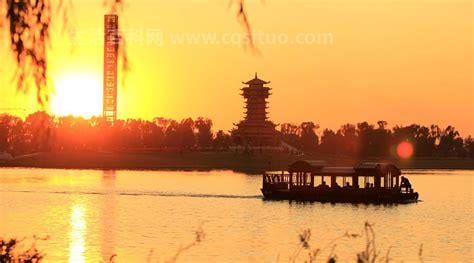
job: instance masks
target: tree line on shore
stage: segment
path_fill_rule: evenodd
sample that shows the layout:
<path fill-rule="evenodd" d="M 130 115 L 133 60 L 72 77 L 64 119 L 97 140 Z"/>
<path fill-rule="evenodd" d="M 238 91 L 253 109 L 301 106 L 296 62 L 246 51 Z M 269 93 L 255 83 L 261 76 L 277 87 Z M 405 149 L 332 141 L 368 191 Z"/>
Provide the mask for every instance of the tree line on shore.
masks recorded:
<path fill-rule="evenodd" d="M 365 121 L 355 124 L 344 124 L 338 130 L 324 129 L 318 137 L 317 131 L 320 127 L 312 122 L 304 122 L 300 125 L 286 124 L 281 124 L 281 134 L 283 141 L 287 142 L 306 152 L 316 152 L 324 154 L 333 154 L 344 155 L 354 157 L 383 157 L 394 156 L 397 146 L 403 142 L 407 142 L 411 144 L 413 148 L 413 155 L 417 157 L 467 157 L 474 158 L 474 139 L 470 136 L 463 138 L 454 126 L 449 126 L 442 128 L 437 125 L 426 126 L 415 124 L 404 126 L 398 125 L 388 129 L 387 121 L 378 121 L 376 126 Z"/>
<path fill-rule="evenodd" d="M 0 115 L 0 152 L 6 152 L 17 155 L 35 152 L 74 150 L 141 150 L 145 149 L 158 150 L 227 150 L 236 144 L 231 132 L 220 131 L 212 132 L 212 123 L 210 119 L 201 117 L 196 119 L 187 118 L 180 121 L 163 118 L 156 118 L 150 121 L 138 119 L 118 120 L 112 125 L 99 117 L 86 118 L 69 116 L 61 117 L 53 117 L 44 112 L 36 112 L 23 119 L 19 117 L 6 114 Z M 299 125 L 286 123 L 280 125 L 278 134 L 281 140 L 302 152 L 328 154 L 335 154 L 353 157 L 367 157 L 374 156 L 378 157 L 391 156 L 398 144 L 405 141 L 411 143 L 414 149 L 414 155 L 418 157 L 467 157 L 474 158 L 474 139 L 470 136 L 465 138 L 461 137 L 459 132 L 452 126 L 444 128 L 434 125 L 428 127 L 416 124 L 405 126 L 396 126 L 390 129 L 385 121 L 380 121 L 375 125 L 364 122 L 343 125 L 337 130 L 326 129 L 319 131 L 320 127 L 312 122 L 304 122 Z"/>

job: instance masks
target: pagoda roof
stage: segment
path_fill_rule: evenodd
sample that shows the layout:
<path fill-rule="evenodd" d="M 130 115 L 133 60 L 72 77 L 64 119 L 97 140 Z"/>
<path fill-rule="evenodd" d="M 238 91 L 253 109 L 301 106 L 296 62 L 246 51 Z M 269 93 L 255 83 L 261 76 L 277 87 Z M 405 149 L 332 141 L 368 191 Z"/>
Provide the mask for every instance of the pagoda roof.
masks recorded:
<path fill-rule="evenodd" d="M 255 75 L 254 79 L 252 79 L 246 82 L 242 82 L 243 84 L 252 85 L 261 85 L 268 84 L 271 82 L 269 81 L 265 81 L 261 79 L 258 78 L 257 73 L 255 73 Z"/>

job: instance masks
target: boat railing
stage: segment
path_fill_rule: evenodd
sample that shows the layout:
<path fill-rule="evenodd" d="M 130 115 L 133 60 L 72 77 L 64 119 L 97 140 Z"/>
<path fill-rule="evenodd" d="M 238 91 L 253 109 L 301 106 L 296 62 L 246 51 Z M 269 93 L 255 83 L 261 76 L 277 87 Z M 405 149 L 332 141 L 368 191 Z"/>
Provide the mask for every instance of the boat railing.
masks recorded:
<path fill-rule="evenodd" d="M 290 175 L 291 174 L 282 172 L 283 173 L 265 173 L 263 177 L 263 182 L 266 184 L 276 184 L 287 183 L 287 185 L 290 181 Z"/>

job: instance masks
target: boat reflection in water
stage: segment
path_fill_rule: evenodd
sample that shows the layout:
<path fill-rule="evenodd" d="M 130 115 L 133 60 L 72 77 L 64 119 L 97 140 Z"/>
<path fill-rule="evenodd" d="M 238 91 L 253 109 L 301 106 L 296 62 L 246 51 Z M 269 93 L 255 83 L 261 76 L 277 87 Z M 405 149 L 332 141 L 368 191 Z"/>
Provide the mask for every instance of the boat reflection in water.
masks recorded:
<path fill-rule="evenodd" d="M 263 185 L 261 190 L 265 199 L 334 202 L 369 203 L 403 203 L 416 202 L 418 199 L 418 193 L 414 191 L 408 179 L 401 175 L 401 170 L 394 165 L 389 163 L 363 162 L 355 167 L 327 167 L 324 161 L 309 160 L 305 161 L 297 161 L 289 166 L 288 172 L 274 173 L 263 173 Z M 329 185 L 324 178 L 330 178 Z M 361 181 L 363 182 L 363 187 L 360 187 Z"/>

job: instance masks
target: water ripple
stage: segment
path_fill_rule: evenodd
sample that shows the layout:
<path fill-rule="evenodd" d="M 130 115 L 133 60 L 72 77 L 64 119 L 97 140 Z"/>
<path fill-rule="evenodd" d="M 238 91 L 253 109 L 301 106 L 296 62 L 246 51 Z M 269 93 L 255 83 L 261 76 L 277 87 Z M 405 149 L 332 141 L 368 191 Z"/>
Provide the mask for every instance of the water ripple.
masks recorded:
<path fill-rule="evenodd" d="M 239 199 L 261 199 L 263 195 L 242 195 L 220 194 L 213 194 L 193 193 L 159 192 L 112 192 L 102 192 L 80 191 L 40 191 L 18 190 L 11 191 L 0 191 L 4 193 L 32 193 L 55 194 L 59 194 L 82 195 L 109 195 L 113 194 L 121 196 L 148 196 L 171 197 L 180 197 L 203 198 L 216 198 Z"/>

